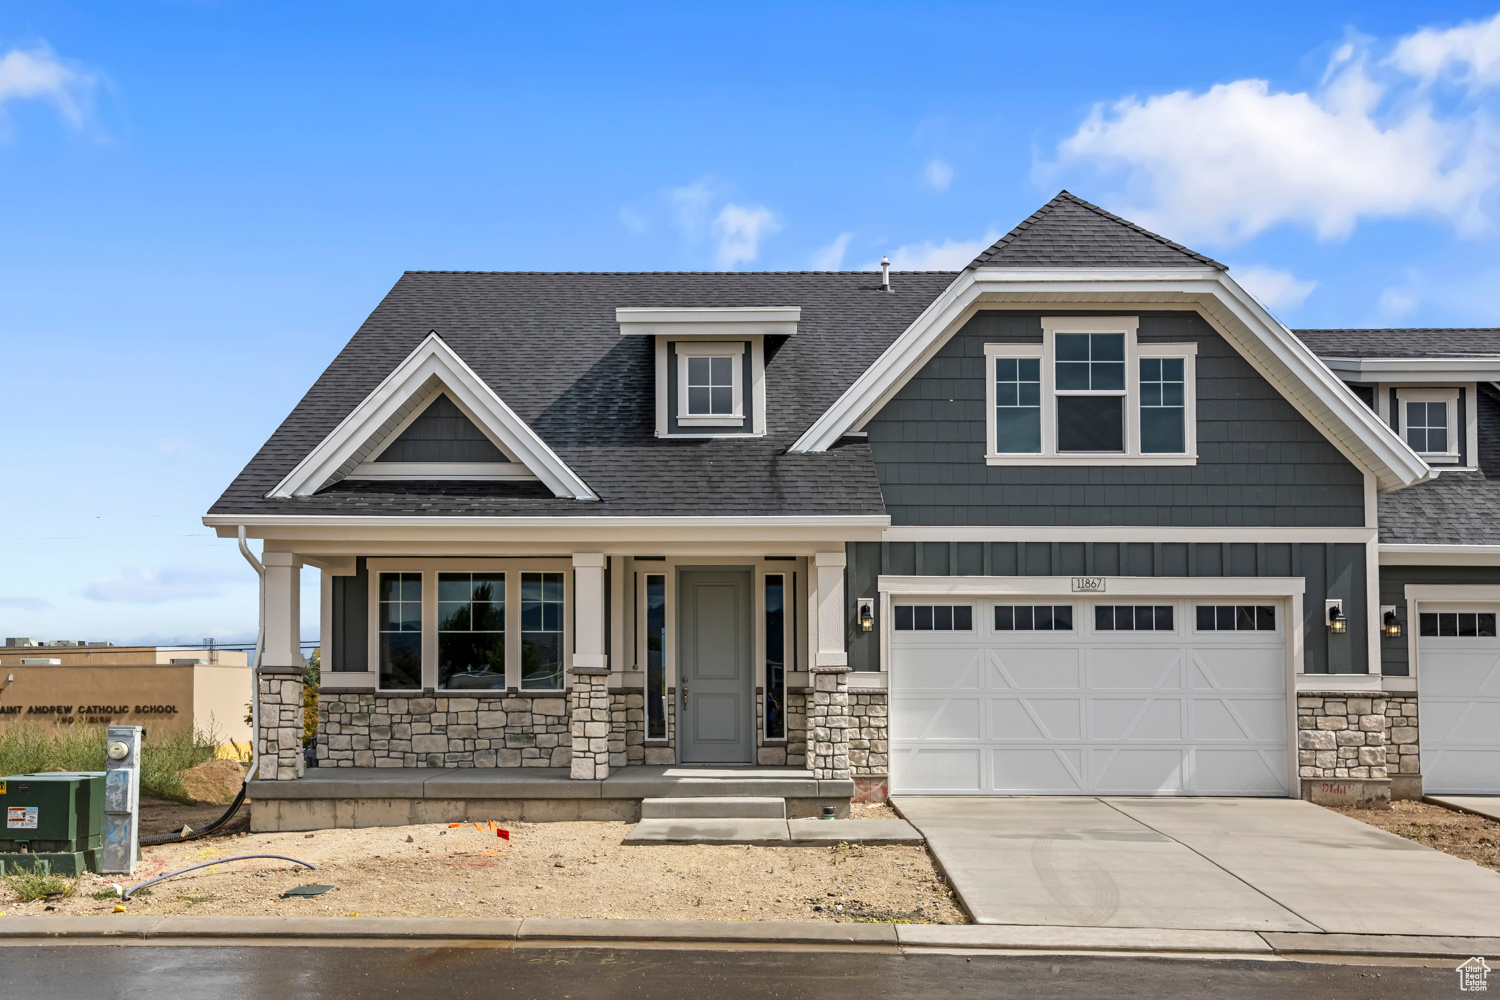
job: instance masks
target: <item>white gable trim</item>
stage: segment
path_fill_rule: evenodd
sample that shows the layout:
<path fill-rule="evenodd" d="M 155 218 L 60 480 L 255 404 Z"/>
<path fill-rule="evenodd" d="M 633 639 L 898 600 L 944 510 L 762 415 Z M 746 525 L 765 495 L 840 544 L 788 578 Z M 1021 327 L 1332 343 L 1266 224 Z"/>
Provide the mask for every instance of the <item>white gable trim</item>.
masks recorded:
<path fill-rule="evenodd" d="M 589 488 L 434 331 L 267 495 L 273 497 L 309 496 L 336 478 L 370 441 L 432 379 L 441 382 L 443 391 L 507 454 L 529 470 L 557 496 L 585 500 L 599 499 Z"/>
<path fill-rule="evenodd" d="M 1195 309 L 1356 466 L 1375 474 L 1380 490 L 1391 490 L 1423 481 L 1435 475 L 1428 465 L 1355 396 L 1303 343 L 1268 313 L 1224 271 L 1207 268 L 1056 268 L 1030 269 L 982 268 L 964 271 L 792 446 L 791 452 L 824 452 L 846 433 L 862 428 L 980 307 L 1043 309 L 1055 313 L 1065 304 L 1082 308 Z"/>

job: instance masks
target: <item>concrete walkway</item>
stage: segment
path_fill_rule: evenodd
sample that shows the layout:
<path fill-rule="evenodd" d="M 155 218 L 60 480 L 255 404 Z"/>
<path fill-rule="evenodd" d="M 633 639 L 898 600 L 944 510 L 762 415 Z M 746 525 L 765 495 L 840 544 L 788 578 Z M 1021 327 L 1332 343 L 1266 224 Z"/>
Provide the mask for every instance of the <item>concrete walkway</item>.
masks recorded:
<path fill-rule="evenodd" d="M 1471 813 L 1500 822 L 1500 796 L 1462 795 L 1427 795 L 1424 800 L 1462 811 Z"/>
<path fill-rule="evenodd" d="M 896 797 L 894 804 L 926 837 L 933 853 L 976 923 L 1349 934 L 1484 936 L 1500 928 L 1500 874 L 1305 802 L 1288 799 L 1021 797 L 1014 798 Z"/>

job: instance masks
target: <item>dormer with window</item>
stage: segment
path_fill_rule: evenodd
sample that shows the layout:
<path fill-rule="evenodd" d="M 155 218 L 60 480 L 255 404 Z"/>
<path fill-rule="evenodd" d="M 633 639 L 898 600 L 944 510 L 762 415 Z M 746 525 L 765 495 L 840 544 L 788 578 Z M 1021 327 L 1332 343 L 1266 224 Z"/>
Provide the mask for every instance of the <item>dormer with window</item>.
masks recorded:
<path fill-rule="evenodd" d="M 766 431 L 765 340 L 795 335 L 800 316 L 800 307 L 733 307 L 729 308 L 618 308 L 616 313 L 622 336 L 654 337 L 656 436 L 678 438 L 763 436 Z"/>

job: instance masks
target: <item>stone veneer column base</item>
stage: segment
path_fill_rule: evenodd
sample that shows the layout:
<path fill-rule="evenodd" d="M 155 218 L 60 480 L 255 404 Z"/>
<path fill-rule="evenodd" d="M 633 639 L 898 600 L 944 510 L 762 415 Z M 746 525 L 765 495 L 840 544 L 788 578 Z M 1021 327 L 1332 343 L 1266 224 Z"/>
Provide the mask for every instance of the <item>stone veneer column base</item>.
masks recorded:
<path fill-rule="evenodd" d="M 572 685 L 569 694 L 570 721 L 572 744 L 570 778 L 582 780 L 604 779 L 610 775 L 611 743 L 615 743 L 618 753 L 624 753 L 624 719 L 617 737 L 612 734 L 611 697 L 608 689 L 609 671 L 608 667 L 575 667 L 570 670 Z"/>
<path fill-rule="evenodd" d="M 304 731 L 304 670 L 293 665 L 256 668 L 259 715 L 258 749 L 260 753 L 257 778 L 261 780 L 294 780 L 303 776 L 305 765 L 302 743 Z"/>
<path fill-rule="evenodd" d="M 808 767 L 817 779 L 852 779 L 849 749 L 849 740 L 854 721 L 849 712 L 848 666 L 816 667 L 810 669 L 812 684 L 809 694 L 810 702 L 806 707 L 808 732 Z"/>
<path fill-rule="evenodd" d="M 1297 691 L 1298 755 L 1301 797 L 1321 805 L 1389 807 L 1392 786 L 1388 774 L 1388 696 L 1383 693 L 1330 691 Z"/>

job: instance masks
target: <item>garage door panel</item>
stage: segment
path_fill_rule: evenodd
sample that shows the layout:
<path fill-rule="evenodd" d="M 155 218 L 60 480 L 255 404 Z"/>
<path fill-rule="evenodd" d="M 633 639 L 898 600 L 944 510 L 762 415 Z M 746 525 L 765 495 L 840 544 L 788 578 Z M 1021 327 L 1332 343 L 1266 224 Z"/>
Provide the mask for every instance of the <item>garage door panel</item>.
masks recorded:
<path fill-rule="evenodd" d="M 975 620 L 979 630 L 961 638 L 949 633 L 894 632 L 891 637 L 891 759 L 893 791 L 905 793 L 1098 794 L 1286 794 L 1289 773 L 1284 634 L 1093 632 L 1093 601 L 1073 601 L 1076 631 L 1016 632 L 989 629 L 991 602 L 979 599 Z M 1191 623 L 1191 601 L 1176 601 L 1177 623 Z M 993 603 L 1023 604 L 1023 597 Z"/>
<path fill-rule="evenodd" d="M 1500 637 L 1479 635 L 1472 627 L 1465 634 L 1419 635 L 1417 672 L 1419 747 L 1424 791 L 1435 794 L 1500 794 Z M 1455 610 L 1460 618 L 1500 611 L 1496 606 L 1475 604 L 1443 606 L 1423 603 L 1420 626 L 1425 631 L 1432 613 L 1451 621 Z"/>
<path fill-rule="evenodd" d="M 1083 749 L 1078 747 L 1033 747 L 994 749 L 989 752 L 992 777 L 987 791 L 1008 794 L 1072 794 L 1085 790 L 1083 774 Z"/>
<path fill-rule="evenodd" d="M 1285 701 L 1281 698 L 1200 698 L 1189 701 L 1189 721 L 1188 738 L 1196 742 L 1233 741 L 1254 741 L 1275 742 L 1280 740 L 1285 732 Z"/>
<path fill-rule="evenodd" d="M 1500 731 L 1500 699 L 1493 701 L 1470 701 L 1434 700 L 1430 702 L 1424 699 L 1421 705 L 1419 718 L 1424 729 L 1430 730 L 1434 748 L 1447 743 L 1473 743 L 1496 742 L 1496 736 Z"/>
<path fill-rule="evenodd" d="M 1083 689 L 1082 654 L 1077 649 L 1031 645 L 1016 646 L 1008 645 L 990 649 L 988 655 L 987 682 L 991 688 L 1024 690 L 1047 689 Z"/>
<path fill-rule="evenodd" d="M 1284 794 L 1288 761 L 1286 749 L 1268 748 L 1256 750 L 1222 749 L 1198 746 L 1192 750 L 1192 775 L 1189 791 L 1207 791 L 1220 794 L 1265 795 Z"/>
<path fill-rule="evenodd" d="M 1197 690 L 1208 689 L 1217 690 L 1272 693 L 1278 696 L 1284 691 L 1285 677 L 1284 652 L 1282 646 L 1241 648 L 1197 648 L 1192 651 L 1190 668 L 1187 672 L 1189 686 Z"/>
<path fill-rule="evenodd" d="M 1162 697 L 1145 699 L 1127 698 L 1095 697 L 1091 702 L 1093 711 L 1088 733 L 1093 740 L 1116 741 L 1175 741 L 1182 739 L 1182 702 L 1180 698 Z"/>
<path fill-rule="evenodd" d="M 1089 651 L 1088 674 L 1089 687 L 1094 690 L 1123 689 L 1137 691 L 1144 689 L 1162 688 L 1179 689 L 1183 686 L 1181 649 L 1174 647 L 1133 648 L 1129 647 L 1101 648 L 1097 647 Z"/>
<path fill-rule="evenodd" d="M 958 748 L 910 748 L 894 747 L 890 758 L 893 786 L 907 788 L 918 788 L 935 792 L 961 792 L 974 793 L 986 790 L 981 779 L 981 764 L 984 752 L 980 747 Z"/>
<path fill-rule="evenodd" d="M 1150 794 L 1180 792 L 1184 789 L 1184 750 L 1179 748 L 1132 748 L 1092 749 L 1089 754 L 1094 774 L 1092 785 L 1096 792 L 1114 794 Z"/>

